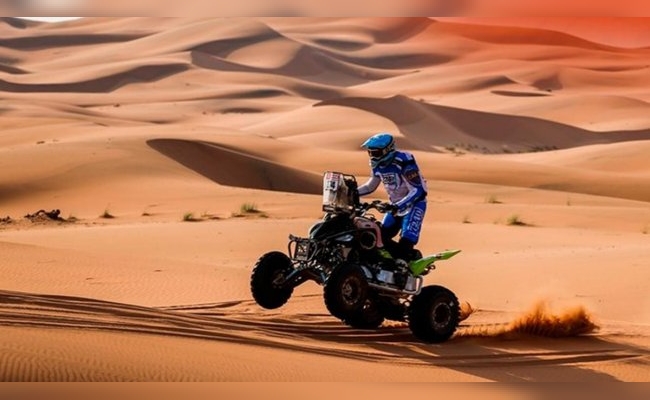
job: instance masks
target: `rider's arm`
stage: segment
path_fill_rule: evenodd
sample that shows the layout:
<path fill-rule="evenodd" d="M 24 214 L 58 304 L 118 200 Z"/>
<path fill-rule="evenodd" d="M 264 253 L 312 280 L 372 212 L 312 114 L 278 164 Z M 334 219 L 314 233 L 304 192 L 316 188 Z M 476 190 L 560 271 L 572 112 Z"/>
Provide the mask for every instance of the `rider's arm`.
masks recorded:
<path fill-rule="evenodd" d="M 374 175 L 366 182 L 366 183 L 358 187 L 358 192 L 360 196 L 364 196 L 373 193 L 378 187 L 381 182 L 380 178 L 378 176 Z"/>

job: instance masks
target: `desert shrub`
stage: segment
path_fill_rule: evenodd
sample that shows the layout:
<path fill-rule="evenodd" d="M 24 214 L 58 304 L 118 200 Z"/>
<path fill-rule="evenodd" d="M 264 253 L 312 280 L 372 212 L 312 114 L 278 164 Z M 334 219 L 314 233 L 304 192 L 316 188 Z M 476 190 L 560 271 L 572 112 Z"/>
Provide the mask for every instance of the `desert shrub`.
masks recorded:
<path fill-rule="evenodd" d="M 196 218 L 193 212 L 188 212 L 183 215 L 183 221 L 186 222 L 197 222 L 201 220 L 197 218 Z"/>
<path fill-rule="evenodd" d="M 515 215 L 510 216 L 507 221 L 507 225 L 512 226 L 527 226 L 528 224 L 522 220 L 521 220 L 519 216 L 515 214 Z"/>
<path fill-rule="evenodd" d="M 255 214 L 260 212 L 256 204 L 252 203 L 245 203 L 240 206 L 240 213 L 243 214 Z"/>
<path fill-rule="evenodd" d="M 235 212 L 231 215 L 234 217 L 257 216 L 263 218 L 268 218 L 267 214 L 259 210 L 256 204 L 247 202 L 242 204 L 240 208 L 239 212 Z"/>
<path fill-rule="evenodd" d="M 502 202 L 498 199 L 496 195 L 490 195 L 486 197 L 485 202 L 488 204 L 502 204 Z"/>
<path fill-rule="evenodd" d="M 100 218 L 107 219 L 114 219 L 115 217 L 116 216 L 112 215 L 108 209 L 105 209 L 103 213 L 100 216 Z"/>

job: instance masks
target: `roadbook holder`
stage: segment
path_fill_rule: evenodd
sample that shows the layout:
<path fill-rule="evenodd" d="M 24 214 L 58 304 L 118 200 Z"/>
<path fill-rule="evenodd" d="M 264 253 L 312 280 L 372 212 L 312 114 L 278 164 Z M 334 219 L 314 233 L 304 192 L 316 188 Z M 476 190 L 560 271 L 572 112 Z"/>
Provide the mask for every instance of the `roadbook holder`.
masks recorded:
<path fill-rule="evenodd" d="M 324 174 L 323 181 L 323 211 L 328 213 L 345 212 L 353 213 L 355 205 L 358 201 L 357 183 L 355 177 L 350 175 L 346 175 L 341 173 L 328 171 Z"/>

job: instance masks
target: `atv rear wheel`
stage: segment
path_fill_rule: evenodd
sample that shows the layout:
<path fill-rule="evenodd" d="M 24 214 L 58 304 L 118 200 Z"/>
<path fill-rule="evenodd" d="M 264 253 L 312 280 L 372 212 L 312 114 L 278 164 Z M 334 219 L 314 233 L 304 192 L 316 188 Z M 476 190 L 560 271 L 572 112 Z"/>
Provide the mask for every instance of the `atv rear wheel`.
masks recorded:
<path fill-rule="evenodd" d="M 330 275 L 324 287 L 324 299 L 326 307 L 333 316 L 344 321 L 348 318 L 353 317 L 362 310 L 368 298 L 368 284 L 364 273 L 361 267 L 355 264 L 346 262 L 337 267 Z"/>
<path fill-rule="evenodd" d="M 271 252 L 263 255 L 257 262 L 253 270 L 250 283 L 252 295 L 259 306 L 268 309 L 276 309 L 284 305 L 289 299 L 293 292 L 293 286 L 286 283 L 285 279 L 293 269 L 291 261 L 289 257 L 283 253 L 279 252 Z"/>
<path fill-rule="evenodd" d="M 432 343 L 440 343 L 449 339 L 457 329 L 459 322 L 460 308 L 458 300 L 454 293 L 447 289 L 441 286 L 429 286 L 422 289 L 421 293 L 415 296 L 412 300 L 409 309 L 409 327 L 415 337 L 425 342 Z"/>

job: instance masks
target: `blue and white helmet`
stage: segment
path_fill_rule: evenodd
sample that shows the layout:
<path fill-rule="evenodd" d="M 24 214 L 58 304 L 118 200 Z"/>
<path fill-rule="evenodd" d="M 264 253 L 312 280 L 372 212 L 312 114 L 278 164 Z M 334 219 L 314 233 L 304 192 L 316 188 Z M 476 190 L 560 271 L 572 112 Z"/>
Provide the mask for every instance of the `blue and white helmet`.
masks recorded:
<path fill-rule="evenodd" d="M 367 150 L 369 155 L 372 168 L 384 167 L 390 164 L 393 160 L 396 154 L 395 144 L 393 136 L 388 133 L 378 133 L 364 142 L 361 147 Z"/>

